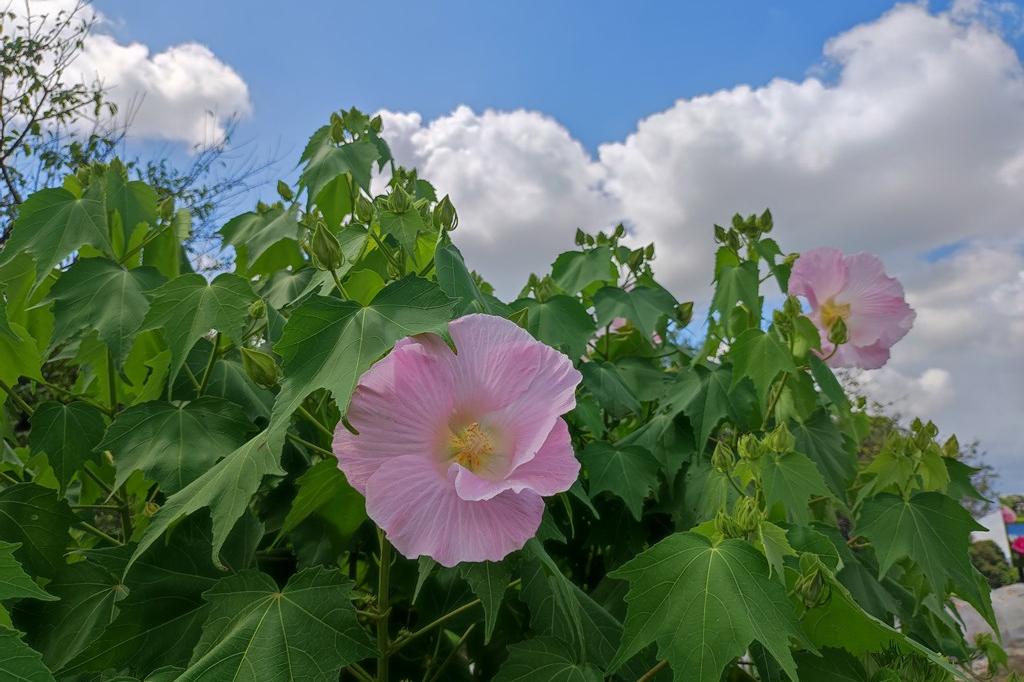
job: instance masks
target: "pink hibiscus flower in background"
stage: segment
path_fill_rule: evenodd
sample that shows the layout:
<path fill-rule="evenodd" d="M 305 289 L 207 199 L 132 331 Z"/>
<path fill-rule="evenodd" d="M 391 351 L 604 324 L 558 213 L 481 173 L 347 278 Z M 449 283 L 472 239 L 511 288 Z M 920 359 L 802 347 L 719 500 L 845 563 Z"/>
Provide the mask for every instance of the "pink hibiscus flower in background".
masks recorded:
<path fill-rule="evenodd" d="M 448 328 L 457 354 L 437 335 L 425 334 L 400 340 L 391 353 L 363 374 L 353 395 L 347 417 L 358 436 L 338 424 L 332 448 L 351 485 L 365 495 L 368 515 L 382 528 L 396 549 L 410 559 L 424 554 L 449 567 L 461 562 L 497 561 L 521 547 L 537 532 L 544 510 L 543 497 L 567 490 L 578 477 L 580 466 L 572 450 L 568 427 L 561 415 L 573 409 L 581 376 L 567 356 L 537 341 L 519 326 L 501 317 L 473 314 L 451 322 Z"/>
<path fill-rule="evenodd" d="M 1018 554 L 1024 555 L 1024 536 L 1018 536 L 1012 541 L 1011 548 Z"/>
<path fill-rule="evenodd" d="M 1006 506 L 1001 506 L 1001 512 L 1002 518 L 1005 524 L 1010 524 L 1016 522 L 1017 518 L 1016 514 L 1013 510 Z"/>
<path fill-rule="evenodd" d="M 864 369 L 878 369 L 889 360 L 891 346 L 904 337 L 912 326 L 916 315 L 905 299 L 900 281 L 886 275 L 881 261 L 874 255 L 862 253 L 847 256 L 837 249 L 819 248 L 804 253 L 795 261 L 789 282 L 789 294 L 806 298 L 811 308 L 810 318 L 821 332 L 822 356 L 828 358 L 828 364 L 834 367 L 856 367 Z M 847 327 L 847 342 L 836 348 L 828 339 L 830 329 L 841 318 Z"/>

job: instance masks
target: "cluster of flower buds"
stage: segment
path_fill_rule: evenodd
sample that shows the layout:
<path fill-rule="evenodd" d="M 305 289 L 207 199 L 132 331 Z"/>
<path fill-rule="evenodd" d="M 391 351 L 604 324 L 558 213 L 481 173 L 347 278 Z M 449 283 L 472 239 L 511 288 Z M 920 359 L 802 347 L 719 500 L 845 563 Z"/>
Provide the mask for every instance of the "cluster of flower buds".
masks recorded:
<path fill-rule="evenodd" d="M 761 458 L 766 452 L 766 447 L 757 437 L 752 434 L 744 434 L 738 439 L 737 448 L 740 458 L 749 461 L 755 461 Z"/>
<path fill-rule="evenodd" d="M 801 557 L 801 574 L 794 586 L 794 592 L 801 600 L 805 608 L 810 609 L 826 604 L 831 596 L 831 587 L 827 581 L 820 561 L 815 557 L 806 554 Z"/>
<path fill-rule="evenodd" d="M 725 441 L 719 441 L 716 445 L 711 458 L 711 464 L 714 469 L 721 473 L 729 473 L 736 462 L 736 457 L 732 448 Z"/>
<path fill-rule="evenodd" d="M 795 439 L 785 424 L 779 424 L 764 438 L 764 445 L 772 452 L 778 454 L 784 454 L 793 451 L 795 444 Z"/>
<path fill-rule="evenodd" d="M 719 243 L 725 245 L 738 252 L 743 244 L 743 240 L 756 240 L 762 235 L 770 232 L 773 227 L 773 220 L 770 210 L 766 209 L 761 215 L 753 214 L 745 217 L 738 213 L 732 217 L 732 226 L 728 228 L 715 224 L 714 229 L 715 240 Z"/>
<path fill-rule="evenodd" d="M 342 144 L 352 139 L 372 132 L 375 135 L 380 133 L 383 124 L 380 116 L 369 117 L 354 107 L 349 110 L 343 110 L 330 114 L 330 131 L 332 140 L 337 143 Z"/>

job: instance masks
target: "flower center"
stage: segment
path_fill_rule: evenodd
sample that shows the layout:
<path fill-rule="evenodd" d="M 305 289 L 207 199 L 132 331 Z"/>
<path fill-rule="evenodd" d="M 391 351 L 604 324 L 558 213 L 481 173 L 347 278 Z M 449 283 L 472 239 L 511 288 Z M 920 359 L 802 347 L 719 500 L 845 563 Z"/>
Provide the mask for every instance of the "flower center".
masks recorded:
<path fill-rule="evenodd" d="M 826 329 L 831 329 L 837 320 L 842 319 L 845 321 L 850 315 L 850 304 L 845 304 L 837 303 L 830 297 L 821 307 L 821 320 Z"/>
<path fill-rule="evenodd" d="M 490 436 L 481 426 L 478 422 L 473 422 L 452 436 L 449 443 L 451 459 L 467 469 L 474 472 L 486 465 L 488 459 L 494 452 L 494 445 Z"/>

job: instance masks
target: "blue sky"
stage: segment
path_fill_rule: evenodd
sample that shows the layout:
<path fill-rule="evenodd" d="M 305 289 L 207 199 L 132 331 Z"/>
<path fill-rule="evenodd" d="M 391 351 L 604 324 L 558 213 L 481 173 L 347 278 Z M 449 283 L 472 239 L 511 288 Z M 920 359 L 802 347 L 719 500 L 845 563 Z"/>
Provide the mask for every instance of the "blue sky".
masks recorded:
<path fill-rule="evenodd" d="M 122 41 L 142 41 L 155 52 L 182 42 L 199 41 L 237 71 L 249 84 L 254 114 L 240 129 L 244 136 L 288 151 L 339 107 L 420 111 L 428 120 L 464 104 L 476 109 L 536 109 L 554 117 L 592 152 L 599 143 L 625 138 L 640 118 L 670 106 L 676 100 L 744 83 L 758 85 L 777 77 L 799 79 L 821 62 L 822 45 L 829 38 L 858 23 L 875 19 L 893 4 L 877 0 L 823 0 L 771 3 L 751 1 L 634 3 L 630 8 L 620 2 L 443 2 L 346 3 L 323 0 L 295 3 L 297 9 L 246 2 L 99 0 L 94 4 L 115 22 L 111 31 Z"/>
<path fill-rule="evenodd" d="M 95 0 L 104 20 L 89 64 L 108 79 L 124 102 L 137 90 L 147 94 L 133 128 L 134 144 L 184 150 L 180 143 L 153 143 L 154 136 L 194 142 L 204 131 L 206 109 L 249 108 L 234 139 L 256 155 L 273 154 L 281 160 L 267 180 L 290 176 L 306 138 L 341 106 L 384 111 L 386 134 L 397 157 L 453 197 L 462 221 L 454 238 L 469 262 L 509 298 L 530 272 L 544 271 L 560 251 L 570 248 L 576 227 L 596 229 L 624 220 L 637 243 L 656 243 L 658 277 L 682 300 L 706 300 L 712 258 L 711 225 L 739 212 L 773 209 L 777 238 L 787 251 L 826 246 L 877 253 L 903 284 L 919 317 L 885 368 L 860 376 L 864 392 L 906 416 L 930 418 L 965 442 L 978 438 L 1003 476 L 1002 490 L 1024 491 L 1024 441 L 1017 423 L 1024 410 L 1024 224 L 1024 5 L 991 0 L 966 0 L 900 5 L 872 0 L 844 1 L 636 3 L 589 2 L 303 3 L 245 3 L 232 0 Z M 243 211 L 255 201 L 249 197 L 231 210 Z M 272 182 L 261 195 L 274 197 Z"/>

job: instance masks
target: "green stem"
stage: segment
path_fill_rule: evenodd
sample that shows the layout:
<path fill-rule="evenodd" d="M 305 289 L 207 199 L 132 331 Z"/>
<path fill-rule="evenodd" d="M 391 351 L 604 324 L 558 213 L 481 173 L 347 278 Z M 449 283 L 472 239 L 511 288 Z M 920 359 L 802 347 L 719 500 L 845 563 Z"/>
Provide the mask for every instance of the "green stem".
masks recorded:
<path fill-rule="evenodd" d="M 16 485 L 22 482 L 18 480 L 11 476 L 5 472 L 0 472 L 0 476 L 5 480 L 13 485 Z"/>
<path fill-rule="evenodd" d="M 115 413 L 107 407 L 82 394 L 78 394 L 62 387 L 43 380 L 35 379 L 35 383 L 53 391 L 59 392 L 65 396 L 74 400 L 84 402 L 94 407 L 111 416 Z"/>
<path fill-rule="evenodd" d="M 482 603 L 480 599 L 475 599 L 443 615 L 421 628 L 395 641 L 391 648 L 390 653 L 394 654 L 414 640 L 429 632 L 433 629 L 477 606 Z M 506 589 L 513 588 L 521 583 L 521 578 L 510 582 Z"/>
<path fill-rule="evenodd" d="M 84 466 L 80 469 L 83 471 L 107 493 L 108 499 L 115 499 L 120 505 L 124 505 L 124 501 L 116 491 L 86 466 Z"/>
<path fill-rule="evenodd" d="M 103 531 L 88 523 L 83 521 L 78 521 L 78 525 L 88 532 L 110 543 L 115 546 L 120 546 L 124 544 L 107 534 Z"/>
<path fill-rule="evenodd" d="M 434 675 L 430 678 L 429 682 L 437 682 L 441 679 L 441 675 L 447 666 L 451 661 L 453 659 L 474 629 L 476 625 L 475 623 L 470 625 L 460 638 L 451 651 L 443 661 Z"/>
<path fill-rule="evenodd" d="M 397 261 L 389 249 L 371 227 L 368 231 L 371 237 L 377 246 L 382 252 L 388 261 L 396 270 L 400 275 L 404 270 L 401 264 Z"/>
<path fill-rule="evenodd" d="M 325 435 L 333 439 L 334 434 L 332 430 L 327 427 L 322 423 L 301 404 L 298 408 L 298 412 L 315 426 L 319 430 Z"/>
<path fill-rule="evenodd" d="M 668 666 L 668 662 L 667 659 L 659 662 L 640 677 L 636 682 L 648 682 L 653 679 L 659 672 Z"/>
<path fill-rule="evenodd" d="M 730 473 L 726 472 L 725 474 L 729 482 L 736 491 L 742 497 L 748 497 L 747 493 L 743 491 L 735 480 Z"/>
<path fill-rule="evenodd" d="M 780 398 L 787 381 L 790 375 L 786 373 L 778 384 L 766 410 L 761 427 L 762 431 L 766 429 L 769 420 Z"/>
<path fill-rule="evenodd" d="M 333 457 L 335 455 L 332 451 L 322 447 L 293 434 L 289 433 L 288 432 L 287 437 L 296 443 L 311 449 L 325 456 Z"/>
<path fill-rule="evenodd" d="M 107 356 L 107 371 L 108 385 L 110 409 L 112 414 L 117 411 L 117 395 L 116 374 L 112 352 L 108 349 Z"/>
<path fill-rule="evenodd" d="M 21 397 L 17 395 L 13 389 L 0 379 L 0 388 L 9 395 L 18 408 L 30 417 L 33 415 L 33 410 Z"/>
<path fill-rule="evenodd" d="M 210 378 L 212 374 L 212 370 L 218 356 L 220 337 L 221 336 L 219 330 L 215 335 L 210 355 L 199 385 L 197 389 L 197 397 L 201 397 L 207 386 Z"/>
<path fill-rule="evenodd" d="M 380 561 L 378 575 L 377 607 L 380 614 L 377 624 L 377 635 L 378 657 L 377 679 L 381 682 L 388 682 L 388 668 L 391 644 L 389 636 L 390 586 L 391 547 L 382 530 L 378 529 L 378 537 L 380 545 Z"/>
<path fill-rule="evenodd" d="M 119 261 L 120 265 L 125 265 L 128 261 L 128 259 L 135 255 L 163 233 L 163 231 L 172 225 L 170 222 L 146 236 L 137 246 L 130 250 L 121 257 Z"/>
<path fill-rule="evenodd" d="M 435 257 L 432 255 L 426 265 L 423 269 L 419 271 L 418 276 L 421 277 L 426 277 L 434 267 L 435 263 Z"/>
<path fill-rule="evenodd" d="M 346 669 L 361 682 L 373 682 L 373 677 L 363 668 L 358 663 L 352 663 Z"/>
<path fill-rule="evenodd" d="M 76 505 L 71 505 L 72 509 L 77 510 L 98 510 L 117 511 L 122 508 L 116 505 L 92 504 L 78 504 Z"/>
<path fill-rule="evenodd" d="M 347 294 L 337 273 L 336 269 L 333 268 L 329 271 L 342 298 L 349 300 L 352 298 Z"/>

